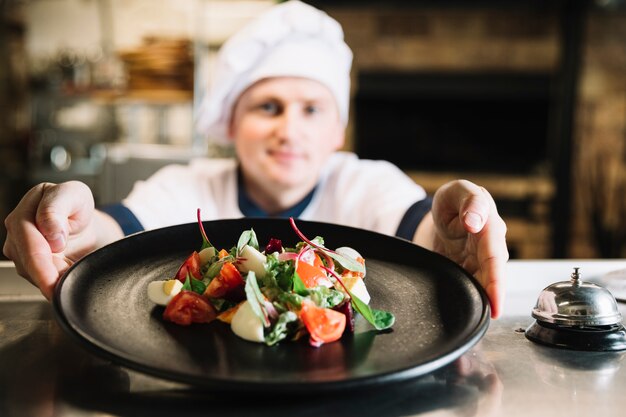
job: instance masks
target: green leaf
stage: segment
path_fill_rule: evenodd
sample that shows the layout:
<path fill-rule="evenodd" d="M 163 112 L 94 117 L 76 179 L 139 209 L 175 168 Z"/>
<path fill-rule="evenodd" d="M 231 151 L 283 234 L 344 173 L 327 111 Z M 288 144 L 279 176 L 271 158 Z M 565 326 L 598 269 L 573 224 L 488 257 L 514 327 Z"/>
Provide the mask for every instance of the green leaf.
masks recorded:
<path fill-rule="evenodd" d="M 332 308 L 340 304 L 346 297 L 343 292 L 323 286 L 317 286 L 317 287 L 308 289 L 311 298 L 317 306 L 324 308 Z"/>
<path fill-rule="evenodd" d="M 395 316 L 391 313 L 386 311 L 373 309 L 349 291 L 348 291 L 352 302 L 352 306 L 371 324 L 378 330 L 384 330 L 390 328 L 395 322 Z"/>
<path fill-rule="evenodd" d="M 206 289 L 207 285 L 203 281 L 193 278 L 189 272 L 186 277 L 185 281 L 182 287 L 182 290 L 191 291 L 195 292 L 199 294 L 203 294 Z"/>
<path fill-rule="evenodd" d="M 223 260 L 219 260 L 210 265 L 207 270 L 205 274 L 205 277 L 212 279 L 217 276 L 220 272 L 224 262 Z"/>
<path fill-rule="evenodd" d="M 332 258 L 336 261 L 343 267 L 348 270 L 361 273 L 365 273 L 365 269 L 364 265 L 354 259 L 349 257 L 327 249 L 323 248 L 326 254 Z"/>
<path fill-rule="evenodd" d="M 391 313 L 387 311 L 375 309 L 371 309 L 374 316 L 375 323 L 375 327 L 379 330 L 387 329 L 392 327 L 395 322 L 395 316 Z"/>
<path fill-rule="evenodd" d="M 269 327 L 270 323 L 268 315 L 263 305 L 264 301 L 264 297 L 259 288 L 254 271 L 250 271 L 247 275 L 245 287 L 245 291 L 247 300 L 250 304 L 253 311 L 261 320 L 265 327 Z"/>
<path fill-rule="evenodd" d="M 251 246 L 258 250 L 259 250 L 259 246 L 256 234 L 253 229 L 245 231 L 241 234 L 237 244 L 237 254 L 241 253 L 241 251 L 245 245 Z"/>
<path fill-rule="evenodd" d="M 190 277 L 191 290 L 201 295 L 204 294 L 204 290 L 205 292 L 207 286 L 203 281 Z"/>
<path fill-rule="evenodd" d="M 191 275 L 188 273 L 181 289 L 181 291 L 191 291 L 192 289 L 190 279 L 191 281 Z"/>
<path fill-rule="evenodd" d="M 294 262 L 290 261 L 279 261 L 277 252 L 266 256 L 266 273 L 263 282 L 264 286 L 268 286 L 273 287 L 277 286 L 284 291 L 291 291 L 293 287 Z"/>
<path fill-rule="evenodd" d="M 277 296 L 278 301 L 283 305 L 292 307 L 299 310 L 302 306 L 302 302 L 305 297 L 299 295 L 291 292 L 287 292 L 281 291 Z M 280 307 L 284 310 L 288 309 L 285 307 Z M 276 306 L 276 302 L 273 304 Z"/>
<path fill-rule="evenodd" d="M 297 272 L 294 271 L 293 278 L 293 291 L 298 294 L 305 296 L 309 294 L 308 290 L 302 280 L 297 273 Z"/>
<path fill-rule="evenodd" d="M 297 323 L 299 317 L 294 312 L 290 311 L 286 311 L 280 315 L 276 323 L 270 333 L 265 336 L 265 341 L 268 346 L 272 346 L 284 339 L 288 336 L 289 332 L 289 328 L 291 323 Z"/>

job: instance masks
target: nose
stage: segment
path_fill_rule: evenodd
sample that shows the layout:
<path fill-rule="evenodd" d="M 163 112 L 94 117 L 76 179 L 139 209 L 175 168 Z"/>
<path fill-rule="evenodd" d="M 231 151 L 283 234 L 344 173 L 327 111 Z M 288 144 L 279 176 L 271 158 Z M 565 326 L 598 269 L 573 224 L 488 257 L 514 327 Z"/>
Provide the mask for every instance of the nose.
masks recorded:
<path fill-rule="evenodd" d="M 297 139 L 302 126 L 302 121 L 300 115 L 295 108 L 287 107 L 277 119 L 276 130 L 276 137 L 283 142 L 291 142 Z"/>

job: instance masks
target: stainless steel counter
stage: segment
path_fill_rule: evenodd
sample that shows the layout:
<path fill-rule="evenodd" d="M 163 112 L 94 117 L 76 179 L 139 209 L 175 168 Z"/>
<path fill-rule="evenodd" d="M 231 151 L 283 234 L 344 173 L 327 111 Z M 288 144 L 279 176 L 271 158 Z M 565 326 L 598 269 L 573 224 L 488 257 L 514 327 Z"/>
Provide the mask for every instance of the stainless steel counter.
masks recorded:
<path fill-rule="evenodd" d="M 570 351 L 537 345 L 526 339 L 522 331 L 533 322 L 530 312 L 540 291 L 553 282 L 568 279 L 573 267 L 580 267 L 584 279 L 594 280 L 608 272 L 626 268 L 626 260 L 603 261 L 560 260 L 556 261 L 510 261 L 504 315 L 501 319 L 491 321 L 489 329 L 481 341 L 452 365 L 412 382 L 370 392 L 341 393 L 327 396 L 288 397 L 278 392 L 270 398 L 262 398 L 220 395 L 152 377 L 115 365 L 91 355 L 67 336 L 56 323 L 51 307 L 35 289 L 17 276 L 10 263 L 0 261 L 0 416 L 98 416 L 119 415 L 182 416 L 186 415 L 281 416 L 357 415 L 366 416 L 403 416 L 420 415 L 443 416 L 617 416 L 626 414 L 626 369 L 621 368 L 625 352 L 607 353 Z M 620 304 L 622 314 L 626 313 L 625 305 Z"/>

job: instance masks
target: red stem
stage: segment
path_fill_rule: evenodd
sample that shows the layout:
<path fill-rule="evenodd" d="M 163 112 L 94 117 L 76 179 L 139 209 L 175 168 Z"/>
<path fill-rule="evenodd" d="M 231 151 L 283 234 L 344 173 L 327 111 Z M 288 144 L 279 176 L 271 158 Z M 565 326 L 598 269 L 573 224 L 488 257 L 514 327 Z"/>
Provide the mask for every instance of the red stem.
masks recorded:
<path fill-rule="evenodd" d="M 314 243 L 305 236 L 297 227 L 295 223 L 294 217 L 290 217 L 289 219 L 293 230 L 302 240 L 311 246 L 322 251 L 327 251 L 332 253 L 336 253 L 335 252 L 327 248 L 318 245 Z"/>
<path fill-rule="evenodd" d="M 197 210 L 197 219 L 201 233 L 202 236 L 205 242 L 209 244 L 211 246 L 213 246 L 209 240 L 204 229 L 203 224 L 201 220 L 201 210 L 199 207 Z"/>

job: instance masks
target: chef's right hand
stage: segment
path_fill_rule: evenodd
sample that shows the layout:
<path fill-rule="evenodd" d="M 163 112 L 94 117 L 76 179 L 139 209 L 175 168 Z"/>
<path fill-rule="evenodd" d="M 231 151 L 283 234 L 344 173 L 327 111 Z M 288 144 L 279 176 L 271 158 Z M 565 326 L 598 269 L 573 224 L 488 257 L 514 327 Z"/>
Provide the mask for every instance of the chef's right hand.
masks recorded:
<path fill-rule="evenodd" d="M 58 184 L 42 183 L 29 190 L 5 220 L 7 236 L 3 249 L 3 254 L 14 262 L 18 273 L 40 289 L 43 295 L 50 300 L 56 283 L 73 262 L 96 248 L 98 239 L 94 225 L 95 212 L 93 195 L 87 185 L 77 181 Z"/>

